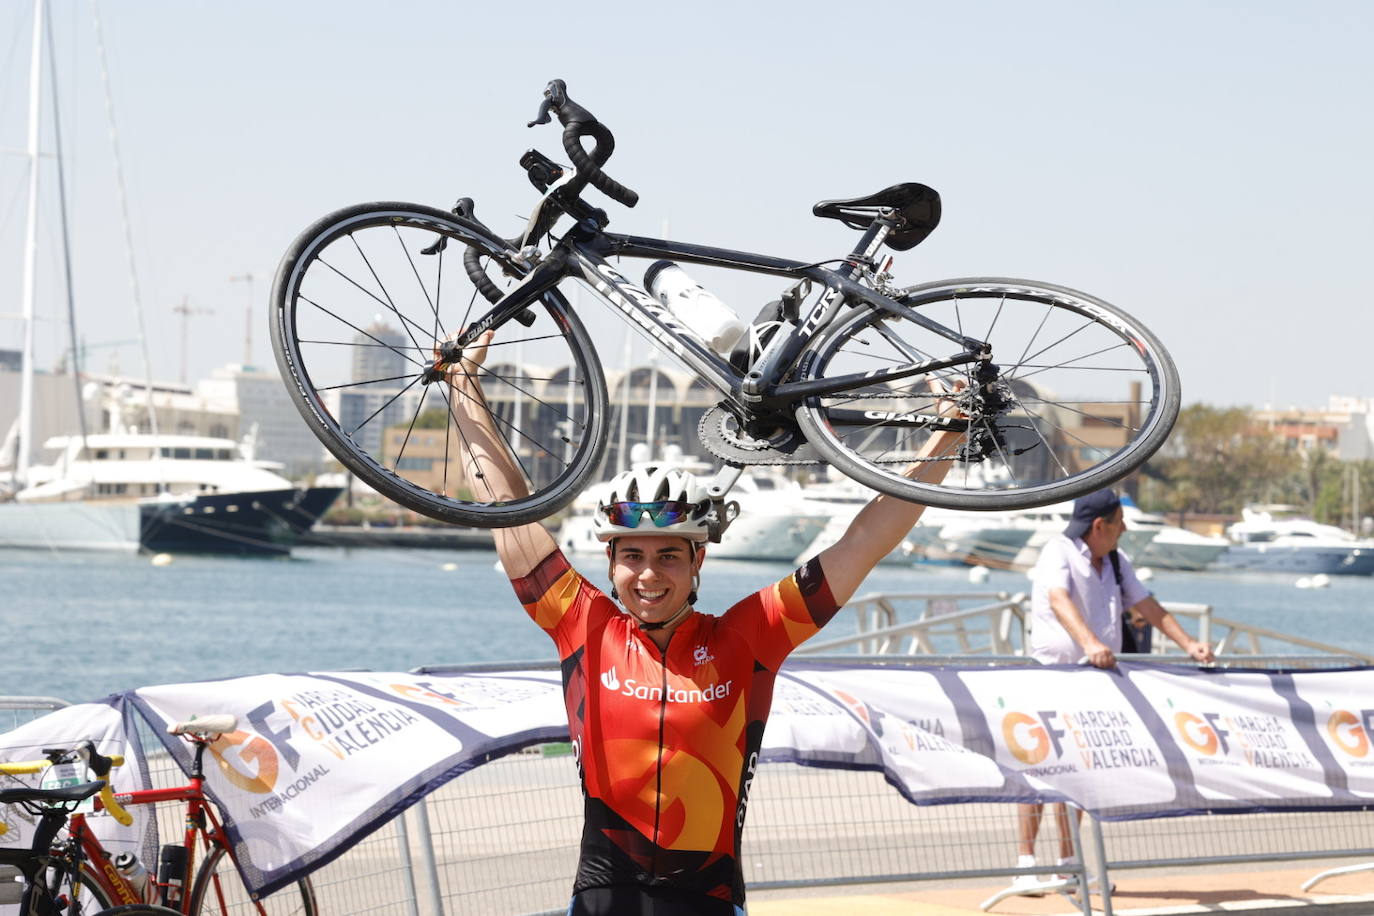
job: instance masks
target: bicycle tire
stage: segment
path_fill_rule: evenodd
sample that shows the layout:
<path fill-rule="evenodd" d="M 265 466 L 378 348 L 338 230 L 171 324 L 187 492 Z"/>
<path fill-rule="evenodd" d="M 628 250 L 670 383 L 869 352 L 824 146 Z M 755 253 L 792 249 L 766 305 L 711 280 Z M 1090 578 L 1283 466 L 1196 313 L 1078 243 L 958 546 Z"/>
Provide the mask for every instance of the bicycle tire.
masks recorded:
<path fill-rule="evenodd" d="M 162 906 L 153 904 L 126 904 L 98 911 L 91 916 L 179 916 L 179 911 Z"/>
<path fill-rule="evenodd" d="M 941 484 L 921 483 L 902 476 L 912 456 L 932 434 L 929 427 L 903 426 L 903 415 L 933 415 L 934 398 L 923 375 L 806 399 L 795 411 L 800 428 L 814 447 L 842 473 L 872 488 L 912 502 L 957 510 L 1011 510 L 1067 501 L 1112 484 L 1140 466 L 1164 443 L 1178 415 L 1181 395 L 1176 366 L 1158 338 L 1131 316 L 1098 298 L 1062 286 L 1003 278 L 943 280 L 907 289 L 897 300 L 947 327 L 991 344 L 1010 408 L 994 421 L 971 412 L 968 427 L 1001 436 L 982 461 L 957 460 Z M 864 307 L 846 312 L 801 356 L 799 376 L 810 381 L 954 354 L 956 345 L 911 321 Z M 978 389 L 968 365 L 933 372 L 942 381 L 963 380 L 969 392 Z M 867 421 L 855 421 L 841 409 L 854 403 L 869 407 Z M 960 448 L 968 443 L 969 431 L 960 434 Z"/>
<path fill-rule="evenodd" d="M 95 870 L 84 864 L 81 867 L 81 891 L 78 904 L 78 912 L 86 916 L 104 912 L 113 906 L 114 902 L 105 888 L 100 882 L 100 878 Z M 45 877 L 48 888 L 53 886 L 53 871 L 50 867 Z M 64 869 L 64 873 L 58 880 L 59 884 L 65 883 L 66 877 L 71 873 Z M 68 911 L 65 906 L 62 911 L 65 915 Z"/>
<path fill-rule="evenodd" d="M 608 401 L 604 374 L 588 332 L 557 289 L 526 310 L 527 327 L 513 320 L 500 327 L 482 372 L 485 409 L 527 481 L 529 496 L 499 501 L 481 473 L 465 476 L 467 450 L 456 426 L 444 383 L 429 384 L 423 373 L 435 343 L 480 317 L 489 307 L 463 268 L 460 250 L 423 252 L 439 240 L 473 247 L 513 275 L 523 271 L 509 260 L 510 246 L 476 223 L 437 209 L 409 203 L 377 202 L 345 208 L 321 218 L 294 241 L 280 264 L 273 287 L 271 333 L 278 366 L 301 416 L 334 457 L 376 491 L 407 508 L 444 522 L 480 527 L 504 527 L 538 521 L 570 503 L 598 469 L 607 442 Z M 418 423 L 438 410 L 445 432 L 438 437 Z M 552 368 L 548 373 L 529 371 L 537 362 Z"/>
<path fill-rule="evenodd" d="M 232 916 L 261 913 L 267 916 L 317 916 L 318 907 L 313 886 L 307 876 L 255 902 L 249 894 L 226 847 L 217 846 L 212 849 L 197 870 L 191 892 L 189 914 L 193 916 Z"/>

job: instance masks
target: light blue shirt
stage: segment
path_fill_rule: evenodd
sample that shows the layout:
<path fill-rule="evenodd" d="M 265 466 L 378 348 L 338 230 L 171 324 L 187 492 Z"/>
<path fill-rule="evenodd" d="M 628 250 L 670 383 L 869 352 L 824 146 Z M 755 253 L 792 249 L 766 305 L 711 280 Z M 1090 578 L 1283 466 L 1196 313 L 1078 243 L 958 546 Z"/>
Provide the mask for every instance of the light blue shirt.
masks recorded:
<path fill-rule="evenodd" d="M 1031 656 L 1042 663 L 1076 663 L 1086 654 L 1059 622 L 1050 604 L 1049 591 L 1055 588 L 1065 589 L 1091 631 L 1113 652 L 1119 652 L 1122 644 L 1121 620 L 1123 612 L 1151 594 L 1139 580 L 1126 554 L 1119 551 L 1121 582 L 1119 589 L 1110 559 L 1103 556 L 1100 571 L 1093 569 L 1090 550 L 1083 540 L 1060 534 L 1046 544 L 1030 574 L 1033 583 L 1032 600 Z"/>

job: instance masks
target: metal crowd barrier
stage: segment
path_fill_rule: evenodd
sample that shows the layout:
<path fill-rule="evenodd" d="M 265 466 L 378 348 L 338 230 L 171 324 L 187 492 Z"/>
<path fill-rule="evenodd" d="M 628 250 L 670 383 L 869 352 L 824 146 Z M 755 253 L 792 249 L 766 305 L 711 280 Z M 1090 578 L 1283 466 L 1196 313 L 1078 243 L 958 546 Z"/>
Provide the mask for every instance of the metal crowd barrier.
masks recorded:
<path fill-rule="evenodd" d="M 1330 859 L 1374 860 L 1374 821 L 1364 812 L 1283 812 L 1100 823 L 1087 818 L 1082 837 L 1072 836 L 1080 868 L 1058 868 L 1053 818 L 1046 818 L 1037 843 L 1038 870 L 1016 869 L 1016 804 L 910 805 L 878 773 L 771 763 L 753 785 L 742 859 L 752 901 L 798 888 L 1001 877 L 1071 871 L 1076 882 L 1094 878 L 1100 887 L 1110 887 L 1110 874 L 1127 869 Z M 403 916 L 446 916 L 450 914 L 562 914 L 566 911 L 581 833 L 581 798 L 569 745 L 547 744 L 486 763 L 442 786 L 311 876 L 323 914 L 364 913 Z M 855 632 L 803 646 L 806 655 L 844 653 L 843 658 L 871 663 L 1023 665 L 1028 606 L 1024 595 L 999 593 L 865 595 L 850 603 L 858 623 Z M 1277 667 L 1361 665 L 1374 661 L 1365 656 L 1212 617 L 1210 606 L 1169 604 L 1168 609 L 1197 625 L 1200 634 L 1226 629 L 1224 664 Z M 64 703 L 49 698 L 0 698 L 1 725 L 11 728 Z M 156 785 L 181 778 L 155 737 L 142 734 Z M 553 668 L 552 662 L 462 666 L 473 669 Z M 1304 654 L 1252 654 L 1277 643 L 1312 650 Z M 1319 872 L 1309 885 L 1341 872 L 1374 867 L 1362 864 Z M 1075 906 L 1090 914 L 1096 890 L 1079 894 Z M 1158 646 L 1152 655 L 1130 656 L 1138 660 L 1177 661 Z M 1112 914 L 1111 897 L 1099 897 L 1102 913 Z M 984 905 L 995 908 L 1002 894 L 995 894 Z"/>

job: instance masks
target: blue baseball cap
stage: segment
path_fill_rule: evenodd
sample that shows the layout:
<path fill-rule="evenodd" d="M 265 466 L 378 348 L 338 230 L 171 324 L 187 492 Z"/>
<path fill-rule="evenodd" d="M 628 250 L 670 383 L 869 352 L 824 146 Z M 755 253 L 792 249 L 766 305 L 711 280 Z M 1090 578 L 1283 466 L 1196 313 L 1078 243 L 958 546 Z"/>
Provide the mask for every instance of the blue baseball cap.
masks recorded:
<path fill-rule="evenodd" d="M 1093 492 L 1074 501 L 1071 523 L 1064 529 L 1064 534 L 1073 538 L 1081 538 L 1089 531 L 1094 520 L 1113 516 L 1121 505 L 1121 500 L 1110 488 Z"/>

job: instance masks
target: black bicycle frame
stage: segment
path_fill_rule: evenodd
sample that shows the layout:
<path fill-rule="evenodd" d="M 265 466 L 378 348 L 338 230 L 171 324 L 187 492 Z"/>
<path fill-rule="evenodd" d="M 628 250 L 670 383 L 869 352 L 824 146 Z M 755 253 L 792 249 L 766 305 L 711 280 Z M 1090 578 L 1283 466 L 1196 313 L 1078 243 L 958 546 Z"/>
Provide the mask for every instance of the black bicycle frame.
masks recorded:
<path fill-rule="evenodd" d="M 989 358 L 988 344 L 951 330 L 893 299 L 854 281 L 853 275 L 874 256 L 893 224 L 880 218 L 867 229 L 857 250 L 838 272 L 822 266 L 727 249 L 603 232 L 584 223 L 568 233 L 530 273 L 454 342 L 464 347 L 485 330 L 511 319 L 566 278 L 577 278 L 641 329 L 659 345 L 711 385 L 746 416 L 765 413 L 796 404 L 799 400 L 928 373 Z M 773 337 L 755 364 L 743 376 L 643 288 L 622 276 L 605 258 L 610 257 L 661 258 L 811 281 L 825 290 L 806 313 Z M 860 304 L 913 322 L 957 344 L 963 351 L 943 359 L 925 359 L 912 351 L 909 362 L 888 368 L 812 381 L 775 382 L 793 365 L 806 347 L 846 307 Z M 884 423 L 909 426 L 962 425 L 930 415 L 893 413 L 882 418 Z M 833 422 L 873 424 L 874 417 L 859 411 L 830 411 Z"/>

